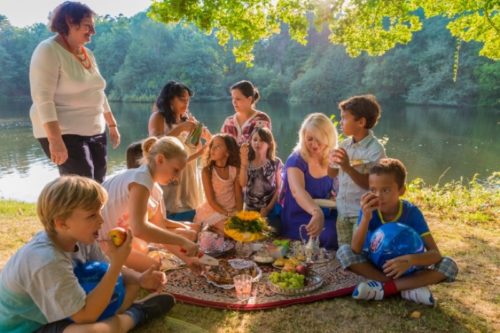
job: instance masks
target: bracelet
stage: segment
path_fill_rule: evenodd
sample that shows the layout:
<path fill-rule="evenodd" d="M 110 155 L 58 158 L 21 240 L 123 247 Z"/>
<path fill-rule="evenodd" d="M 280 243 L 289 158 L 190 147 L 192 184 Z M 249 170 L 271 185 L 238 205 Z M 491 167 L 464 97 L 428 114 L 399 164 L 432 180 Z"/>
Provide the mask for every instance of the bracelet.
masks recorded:
<path fill-rule="evenodd" d="M 117 124 L 108 124 L 108 128 L 117 127 Z"/>

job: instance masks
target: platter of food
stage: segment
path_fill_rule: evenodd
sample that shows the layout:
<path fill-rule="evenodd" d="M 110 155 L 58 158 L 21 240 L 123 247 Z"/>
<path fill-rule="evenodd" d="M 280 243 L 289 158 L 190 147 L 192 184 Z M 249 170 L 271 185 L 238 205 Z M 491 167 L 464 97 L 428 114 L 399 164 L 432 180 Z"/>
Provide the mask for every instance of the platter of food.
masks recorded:
<path fill-rule="evenodd" d="M 240 211 L 225 222 L 224 229 L 225 235 L 236 241 L 244 243 L 259 241 L 268 237 L 271 231 L 266 219 L 260 215 L 260 213 L 252 211 Z"/>
<path fill-rule="evenodd" d="M 292 296 L 309 293 L 320 288 L 323 284 L 323 279 L 318 275 L 314 273 L 303 275 L 298 273 L 292 272 L 273 272 L 269 277 L 269 286 L 272 291 L 278 294 Z"/>
<path fill-rule="evenodd" d="M 235 249 L 235 242 L 231 240 L 225 238 L 220 249 L 214 250 L 209 250 L 205 251 L 205 255 L 206 254 L 213 257 L 218 257 L 229 254 L 229 253 Z"/>
<path fill-rule="evenodd" d="M 369 160 L 358 159 L 354 159 L 353 161 L 352 159 L 350 163 L 352 167 L 361 166 L 361 165 L 368 164 L 369 162 Z"/>
<path fill-rule="evenodd" d="M 262 275 L 262 270 L 258 267 L 256 263 L 250 260 L 238 259 L 219 259 L 219 266 L 208 266 L 202 274 L 207 280 L 211 284 L 217 287 L 225 289 L 230 289 L 234 288 L 234 284 L 233 280 L 234 276 L 242 274 L 250 274 L 253 278 L 252 282 L 256 282 L 259 281 Z"/>
<path fill-rule="evenodd" d="M 272 266 L 278 269 L 293 270 L 298 265 L 302 264 L 304 262 L 297 257 L 293 257 L 287 258 L 282 257 L 277 259 L 273 262 Z"/>
<path fill-rule="evenodd" d="M 265 264 L 269 264 L 273 263 L 275 259 L 266 251 L 259 251 L 256 253 L 251 257 L 253 261 L 257 262 L 255 263 Z"/>
<path fill-rule="evenodd" d="M 161 250 L 153 250 L 148 253 L 148 256 L 154 259 L 156 259 L 160 261 L 160 270 L 163 271 L 167 271 L 181 268 L 186 265 L 185 264 L 182 260 L 173 254 L 172 253 Z"/>

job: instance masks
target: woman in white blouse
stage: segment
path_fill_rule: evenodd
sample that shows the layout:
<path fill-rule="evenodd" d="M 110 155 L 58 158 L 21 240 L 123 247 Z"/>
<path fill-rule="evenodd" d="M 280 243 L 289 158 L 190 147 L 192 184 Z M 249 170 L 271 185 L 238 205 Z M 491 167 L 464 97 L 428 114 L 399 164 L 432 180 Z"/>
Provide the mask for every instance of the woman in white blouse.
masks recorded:
<path fill-rule="evenodd" d="M 95 13 L 87 6 L 78 2 L 65 1 L 52 12 L 49 29 L 57 34 L 39 43 L 33 54 L 30 66 L 30 84 L 33 103 L 30 112 L 34 135 L 39 141 L 48 157 L 58 166 L 60 174 L 75 174 L 92 178 L 100 182 L 104 180 L 106 172 L 107 139 L 105 129 L 107 123 L 112 144 L 115 149 L 120 144 L 120 135 L 104 91 L 106 84 L 98 69 L 93 53 L 83 45 L 91 41 L 91 36 L 95 34 L 94 17 Z"/>

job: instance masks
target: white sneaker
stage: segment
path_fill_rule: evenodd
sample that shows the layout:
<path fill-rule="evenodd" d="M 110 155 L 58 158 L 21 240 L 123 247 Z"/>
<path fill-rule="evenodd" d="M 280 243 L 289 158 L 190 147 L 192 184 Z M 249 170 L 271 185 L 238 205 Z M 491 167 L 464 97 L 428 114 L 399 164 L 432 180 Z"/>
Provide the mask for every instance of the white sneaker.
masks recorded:
<path fill-rule="evenodd" d="M 436 303 L 431 292 L 429 288 L 427 287 L 421 287 L 415 289 L 405 290 L 401 292 L 401 297 L 407 300 L 409 300 L 418 303 L 432 306 Z"/>
<path fill-rule="evenodd" d="M 383 284 L 380 282 L 372 280 L 366 282 L 362 282 L 358 284 L 353 292 L 352 297 L 359 300 L 382 300 L 384 296 Z"/>

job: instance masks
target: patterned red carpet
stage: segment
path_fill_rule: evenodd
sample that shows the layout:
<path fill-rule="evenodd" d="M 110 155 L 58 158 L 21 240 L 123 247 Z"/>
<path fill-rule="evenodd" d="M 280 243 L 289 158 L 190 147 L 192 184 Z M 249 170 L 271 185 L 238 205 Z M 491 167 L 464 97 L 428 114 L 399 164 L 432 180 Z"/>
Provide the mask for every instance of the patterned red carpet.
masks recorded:
<path fill-rule="evenodd" d="M 253 284 L 252 293 L 252 297 L 247 301 L 239 301 L 236 297 L 234 289 L 226 290 L 209 284 L 204 276 L 196 276 L 187 268 L 180 269 L 167 272 L 168 284 L 166 291 L 175 295 L 178 301 L 196 305 L 236 310 L 259 310 L 280 307 L 295 304 L 312 302 L 351 294 L 356 284 L 363 280 L 354 274 L 343 270 L 340 266 L 337 260 L 333 260 L 326 264 L 318 265 L 312 268 L 323 278 L 323 285 L 318 289 L 309 293 L 300 295 L 288 296 L 277 294 L 272 291 L 268 284 L 268 276 L 271 272 L 276 270 L 272 266 L 266 265 L 260 265 L 263 275 L 259 282 Z"/>

